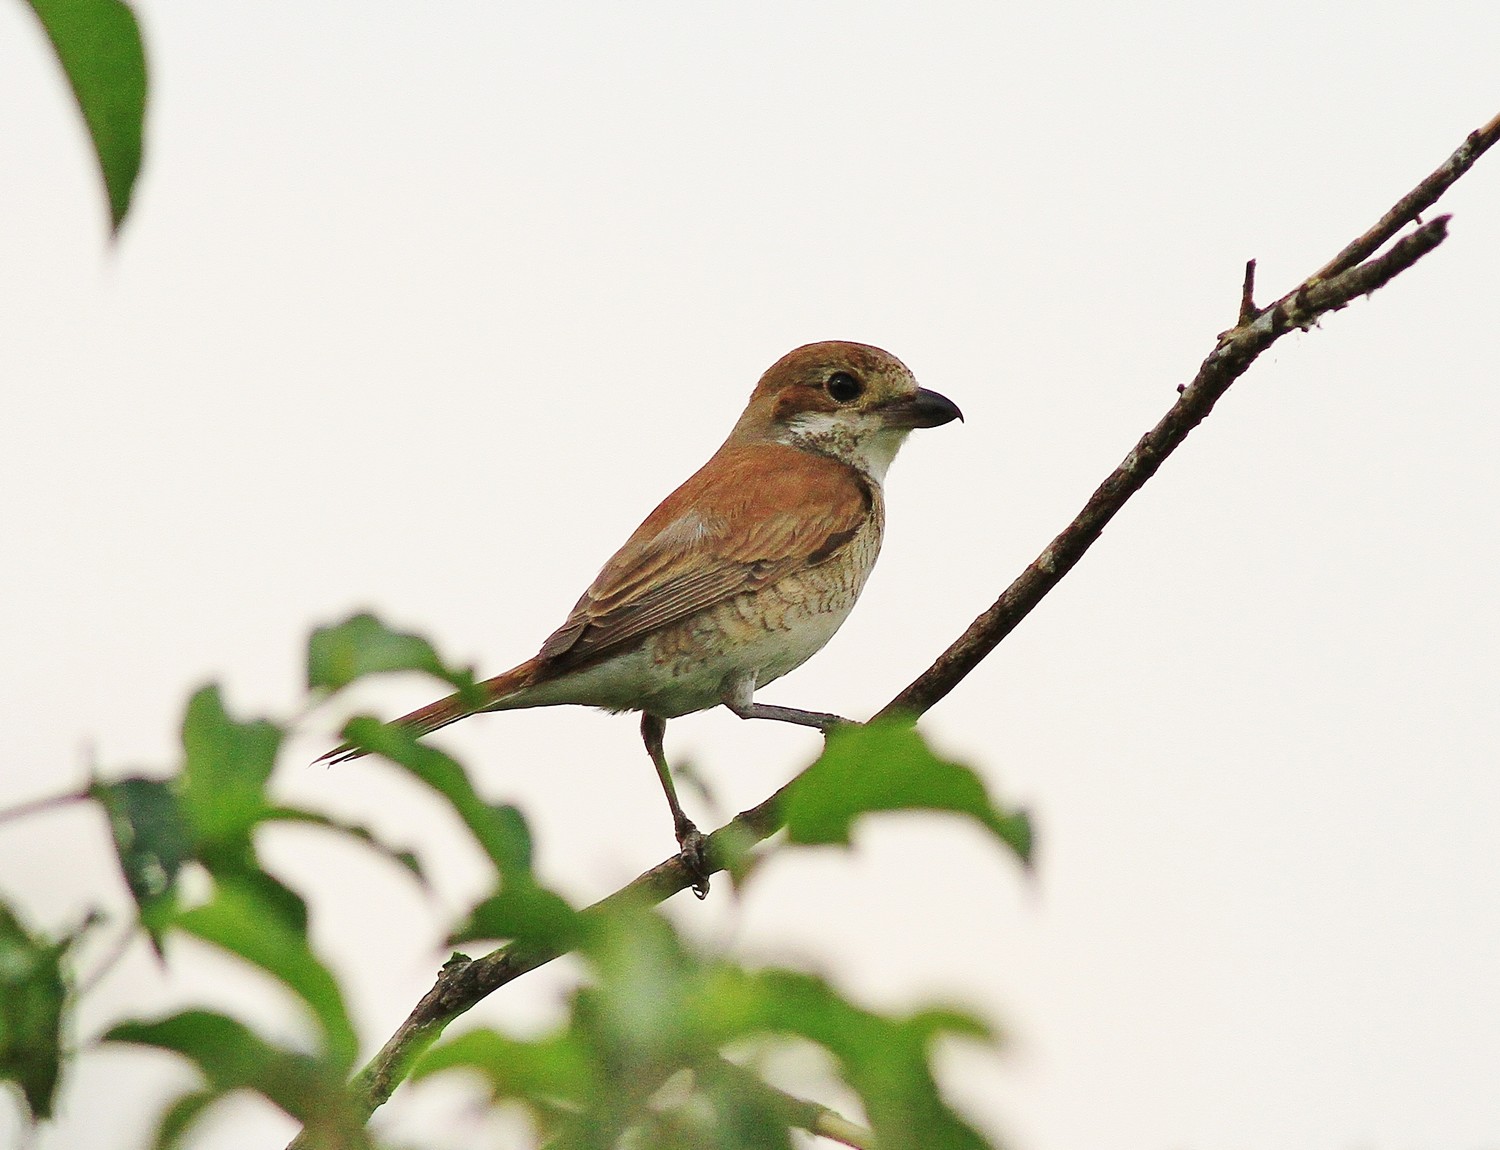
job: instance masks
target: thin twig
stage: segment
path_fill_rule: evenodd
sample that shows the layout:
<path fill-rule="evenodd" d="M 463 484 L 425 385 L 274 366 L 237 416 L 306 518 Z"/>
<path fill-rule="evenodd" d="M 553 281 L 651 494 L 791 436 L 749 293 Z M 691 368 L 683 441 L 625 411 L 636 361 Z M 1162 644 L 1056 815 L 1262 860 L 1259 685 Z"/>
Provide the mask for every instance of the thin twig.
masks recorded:
<path fill-rule="evenodd" d="M 1254 295 L 1256 264 L 1256 259 L 1251 259 L 1246 262 L 1242 287 L 1240 306 L 1237 319 L 1237 326 L 1242 327 L 1253 321 L 1258 311 L 1254 302 Z M 1180 392 L 1186 388 L 1179 388 Z"/>
<path fill-rule="evenodd" d="M 1368 231 L 1345 247 L 1338 255 L 1309 279 L 1316 280 L 1328 278 L 1362 262 L 1381 247 L 1408 223 L 1415 221 L 1459 178 L 1472 167 L 1473 163 L 1500 138 L 1500 113 L 1485 125 L 1470 134 L 1459 148 L 1437 169 L 1400 200 Z"/>
<path fill-rule="evenodd" d="M 1321 317 L 1382 286 L 1440 244 L 1446 236 L 1447 217 L 1435 218 L 1396 242 L 1383 256 L 1368 258 L 1427 207 L 1500 138 L 1499 116 L 1471 135 L 1449 159 L 1327 265 L 1265 309 L 1253 308 L 1253 260 L 1246 270 L 1238 325 L 1223 334 L 1171 409 L 1097 489 L 1076 518 L 923 674 L 886 705 L 878 715 L 921 715 L 954 688 L 1074 566 L 1132 494 L 1142 486 L 1256 358 L 1288 331 L 1309 329 Z M 474 960 L 451 960 L 408 1018 L 350 1085 L 355 1102 L 367 1115 L 383 1103 L 447 1025 L 499 987 L 558 956 L 554 952 L 511 945 Z M 793 780 L 759 805 L 743 812 L 708 838 L 710 870 L 722 869 L 731 844 L 738 853 L 782 828 L 781 803 Z M 675 856 L 646 872 L 584 913 L 627 900 L 658 902 L 693 884 L 695 878 Z M 300 1135 L 288 1150 L 307 1150 Z"/>
<path fill-rule="evenodd" d="M 24 802 L 8 809 L 0 810 L 0 823 L 15 820 L 46 811 L 63 807 L 78 802 L 86 801 L 92 797 L 90 789 L 54 795 Z"/>
<path fill-rule="evenodd" d="M 80 999 L 92 991 L 124 957 L 142 925 L 135 919 L 121 932 L 94 970 L 78 979 L 74 997 Z"/>

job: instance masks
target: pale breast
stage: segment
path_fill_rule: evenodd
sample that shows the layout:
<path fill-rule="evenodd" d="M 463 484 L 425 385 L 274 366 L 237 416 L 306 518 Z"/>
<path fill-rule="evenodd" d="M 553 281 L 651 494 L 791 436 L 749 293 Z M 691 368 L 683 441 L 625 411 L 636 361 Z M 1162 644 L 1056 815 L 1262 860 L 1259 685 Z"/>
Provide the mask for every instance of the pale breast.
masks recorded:
<path fill-rule="evenodd" d="M 871 514 L 850 540 L 824 560 L 787 575 L 764 588 L 727 599 L 648 636 L 642 644 L 528 689 L 521 705 L 583 704 L 618 711 L 646 710 L 667 719 L 716 706 L 746 679 L 761 687 L 801 665 L 827 643 L 852 610 L 878 555 L 883 531 L 883 504 L 875 491 Z"/>
<path fill-rule="evenodd" d="M 801 665 L 828 642 L 851 612 L 878 556 L 883 530 L 883 508 L 877 494 L 870 515 L 855 536 L 826 560 L 792 573 L 765 588 L 724 601 L 652 636 L 646 646 L 653 674 L 653 712 L 669 717 L 717 705 L 736 683 L 748 678 L 761 687 Z"/>

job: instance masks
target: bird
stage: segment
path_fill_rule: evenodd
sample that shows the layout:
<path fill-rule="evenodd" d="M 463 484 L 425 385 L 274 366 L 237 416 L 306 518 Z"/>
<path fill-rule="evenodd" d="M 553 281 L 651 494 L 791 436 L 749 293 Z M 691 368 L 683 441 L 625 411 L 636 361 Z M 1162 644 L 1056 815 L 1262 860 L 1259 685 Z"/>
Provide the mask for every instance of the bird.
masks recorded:
<path fill-rule="evenodd" d="M 960 409 L 944 395 L 920 387 L 906 365 L 886 350 L 855 342 L 829 341 L 801 345 L 765 371 L 725 441 L 705 464 L 654 509 L 609 561 L 534 657 L 480 684 L 477 693 L 456 693 L 395 720 L 396 725 L 419 737 L 480 712 L 570 704 L 641 714 L 641 734 L 670 808 L 679 849 L 700 898 L 708 892 L 704 839 L 679 803 L 662 744 L 667 720 L 722 705 L 741 718 L 769 719 L 827 730 L 845 721 L 835 714 L 757 703 L 754 692 L 804 663 L 830 640 L 854 607 L 876 560 L 885 528 L 883 486 L 889 466 L 910 432 L 963 419 Z M 318 762 L 344 762 L 365 753 L 347 742 L 322 756 Z"/>

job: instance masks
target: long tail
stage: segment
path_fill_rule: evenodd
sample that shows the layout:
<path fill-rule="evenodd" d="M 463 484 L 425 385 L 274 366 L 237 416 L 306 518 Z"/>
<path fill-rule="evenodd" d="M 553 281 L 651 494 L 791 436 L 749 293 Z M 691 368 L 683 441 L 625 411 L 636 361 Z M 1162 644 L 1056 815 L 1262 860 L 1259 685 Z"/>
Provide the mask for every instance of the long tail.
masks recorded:
<path fill-rule="evenodd" d="M 454 694 L 412 712 L 394 721 L 418 738 L 471 715 L 493 709 L 504 700 L 533 684 L 538 676 L 540 659 L 534 658 L 514 668 L 479 684 L 486 700 L 478 706 L 466 705 L 462 695 Z M 362 757 L 367 752 L 345 742 L 314 761 L 334 765 Z"/>

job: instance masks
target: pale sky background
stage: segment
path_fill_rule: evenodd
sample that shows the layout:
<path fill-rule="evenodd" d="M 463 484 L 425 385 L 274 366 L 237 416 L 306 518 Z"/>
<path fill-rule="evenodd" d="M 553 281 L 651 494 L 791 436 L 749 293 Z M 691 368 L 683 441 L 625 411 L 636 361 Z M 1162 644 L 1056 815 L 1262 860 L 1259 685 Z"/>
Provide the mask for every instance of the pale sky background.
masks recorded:
<path fill-rule="evenodd" d="M 216 679 L 239 715 L 291 712 L 308 629 L 368 606 L 493 674 L 531 654 L 638 519 L 717 447 L 764 367 L 798 343 L 841 337 L 885 346 L 964 408 L 968 423 L 916 434 L 890 475 L 886 553 L 853 618 L 826 651 L 761 698 L 866 717 L 924 667 L 1042 547 L 1161 413 L 1234 317 L 1244 259 L 1258 257 L 1263 301 L 1317 268 L 1500 108 L 1500 5 L 1473 3 L 525 5 L 159 1 L 139 5 L 153 74 L 147 162 L 121 242 L 112 250 L 76 110 L 24 5 L 0 4 L 0 645 L 1 806 L 75 785 L 91 752 L 109 772 L 169 765 L 187 693 Z M 738 901 L 725 883 L 669 909 L 696 933 L 758 960 L 807 962 L 873 1005 L 965 1001 L 1011 1034 L 1003 1053 L 957 1046 L 943 1056 L 953 1098 L 1017 1150 L 1485 1149 L 1500 1146 L 1500 779 L 1496 764 L 1500 454 L 1500 155 L 1489 156 L 1445 198 L 1452 238 L 1411 273 L 1265 356 L 1018 633 L 922 723 L 932 740 L 1033 811 L 1041 840 L 1034 882 L 969 826 L 944 818 L 890 817 L 863 827 L 855 852 L 785 852 Z M 443 931 L 483 874 L 438 805 L 377 763 L 310 769 L 340 717 L 320 712 L 288 750 L 278 784 L 289 797 L 370 821 L 426 855 L 439 891 L 431 901 L 378 859 L 311 831 L 266 836 L 266 856 L 313 900 L 316 941 L 343 973 L 367 1050 L 378 1046 L 432 981 Z M 536 828 L 543 875 L 580 902 L 601 896 L 670 852 L 670 826 L 632 718 L 561 709 L 478 718 L 446 733 L 493 799 L 521 803 Z M 99 820 L 81 810 L 0 828 L 0 890 L 59 931 L 96 899 L 124 907 Z M 170 1058 L 106 1051 L 74 1064 L 64 1114 L 36 1150 L 142 1147 L 162 1099 L 192 1076 Z M 80 1031 L 212 996 L 286 1037 L 298 1015 L 262 983 L 199 948 L 180 946 L 167 980 L 139 948 L 89 1000 Z M 814 734 L 717 712 L 672 723 L 668 753 L 697 764 L 730 812 L 762 799 L 815 753 Z M 505 1127 L 476 1121 L 458 1085 L 404 1090 L 379 1118 L 390 1137 L 502 1146 Z M 554 1016 L 562 968 L 494 995 L 471 1022 L 525 1029 Z M 217 1150 L 281 1146 L 291 1126 L 264 1105 L 223 1109 L 196 1143 Z M 433 696 L 414 678 L 371 688 L 360 701 L 391 716 Z"/>

